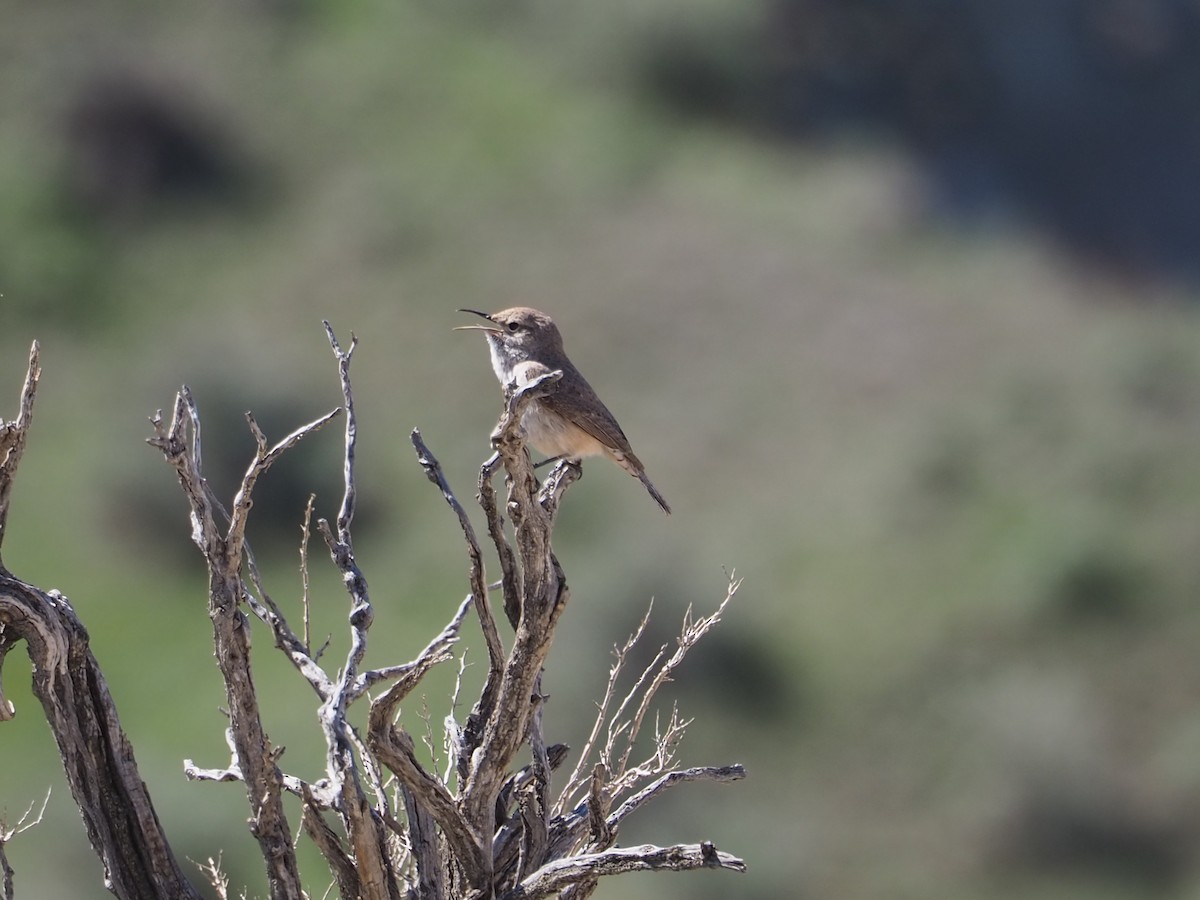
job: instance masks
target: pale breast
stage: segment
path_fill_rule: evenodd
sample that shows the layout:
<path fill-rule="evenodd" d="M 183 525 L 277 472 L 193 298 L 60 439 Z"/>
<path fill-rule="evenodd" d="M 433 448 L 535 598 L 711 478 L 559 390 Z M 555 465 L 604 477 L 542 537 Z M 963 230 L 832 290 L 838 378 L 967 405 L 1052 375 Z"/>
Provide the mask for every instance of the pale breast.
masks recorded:
<path fill-rule="evenodd" d="M 538 402 L 534 402 L 523 415 L 522 424 L 526 432 L 528 442 L 548 457 L 565 456 L 572 458 L 580 458 L 605 454 L 605 447 L 588 433 L 557 415 L 546 410 Z"/>

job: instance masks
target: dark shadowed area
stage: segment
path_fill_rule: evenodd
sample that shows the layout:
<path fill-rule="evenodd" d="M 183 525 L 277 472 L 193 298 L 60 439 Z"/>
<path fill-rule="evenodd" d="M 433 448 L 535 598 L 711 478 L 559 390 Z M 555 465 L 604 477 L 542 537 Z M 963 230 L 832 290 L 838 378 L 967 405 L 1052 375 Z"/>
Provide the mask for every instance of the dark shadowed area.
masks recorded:
<path fill-rule="evenodd" d="M 902 142 L 931 178 L 930 213 L 972 226 L 1009 219 L 1036 225 L 1088 264 L 1119 273 L 1196 279 L 1200 272 L 1200 101 L 1194 87 L 1200 75 L 1200 12 L 1189 0 L 1069 0 L 1057 3 L 930 0 L 903 3 L 892 0 L 773 0 L 751 27 L 718 34 L 667 28 L 656 34 L 644 56 L 644 78 L 651 91 L 679 109 L 732 121 L 755 131 L 802 143 L 855 129 Z"/>

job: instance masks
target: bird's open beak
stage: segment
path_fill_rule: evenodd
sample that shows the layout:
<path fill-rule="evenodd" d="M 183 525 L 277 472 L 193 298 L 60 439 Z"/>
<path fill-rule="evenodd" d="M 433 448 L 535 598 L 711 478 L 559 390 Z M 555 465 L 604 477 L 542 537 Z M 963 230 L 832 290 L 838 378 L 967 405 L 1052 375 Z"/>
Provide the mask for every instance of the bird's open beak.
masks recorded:
<path fill-rule="evenodd" d="M 456 311 L 470 313 L 481 317 L 489 322 L 489 324 L 476 324 L 460 326 L 456 326 L 451 330 L 483 330 L 489 332 L 501 332 L 502 328 L 493 323 L 489 314 L 477 310 L 461 308 Z"/>

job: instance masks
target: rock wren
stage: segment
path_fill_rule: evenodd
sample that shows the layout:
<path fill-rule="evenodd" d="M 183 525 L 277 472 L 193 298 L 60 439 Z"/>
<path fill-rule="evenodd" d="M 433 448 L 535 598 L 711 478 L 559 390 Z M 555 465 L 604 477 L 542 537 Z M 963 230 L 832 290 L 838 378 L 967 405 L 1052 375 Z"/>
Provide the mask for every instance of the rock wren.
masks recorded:
<path fill-rule="evenodd" d="M 493 368 L 497 377 L 506 388 L 522 386 L 541 374 L 560 369 L 562 378 L 553 392 L 533 402 L 527 409 L 522 420 L 528 441 L 547 456 L 578 460 L 587 456 L 605 455 L 638 480 L 667 514 L 671 512 L 669 505 L 645 474 L 645 470 L 615 418 L 565 354 L 561 335 L 554 321 L 544 313 L 528 307 L 515 307 L 491 314 L 469 309 L 458 310 L 481 316 L 488 324 L 461 326 L 455 330 L 483 330 L 488 341 Z"/>

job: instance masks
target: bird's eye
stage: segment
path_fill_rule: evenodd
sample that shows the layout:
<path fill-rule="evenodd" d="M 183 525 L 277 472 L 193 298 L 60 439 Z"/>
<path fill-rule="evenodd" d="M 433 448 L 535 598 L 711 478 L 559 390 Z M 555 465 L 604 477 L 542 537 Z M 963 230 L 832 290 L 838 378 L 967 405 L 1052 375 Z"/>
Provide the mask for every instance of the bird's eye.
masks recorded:
<path fill-rule="evenodd" d="M 507 330 L 511 333 L 516 333 L 520 328 L 519 324 L 515 321 L 510 321 L 507 325 Z"/>

